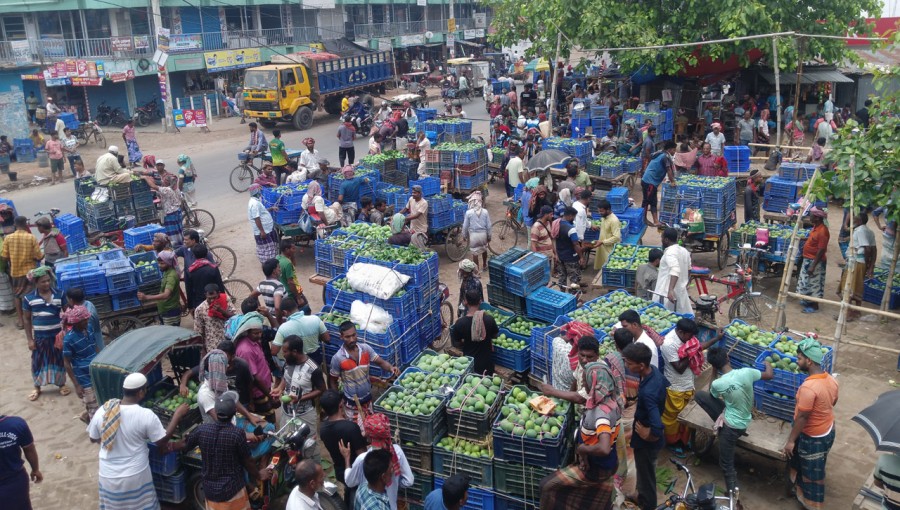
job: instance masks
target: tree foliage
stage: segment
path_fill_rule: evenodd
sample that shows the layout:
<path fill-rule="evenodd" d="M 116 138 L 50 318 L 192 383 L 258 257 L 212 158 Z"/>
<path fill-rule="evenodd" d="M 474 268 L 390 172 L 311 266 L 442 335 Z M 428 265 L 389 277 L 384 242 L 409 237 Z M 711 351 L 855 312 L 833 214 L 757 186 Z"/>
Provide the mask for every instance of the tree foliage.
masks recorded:
<path fill-rule="evenodd" d="M 811 2 L 792 0 L 684 0 L 651 2 L 632 0 L 597 1 L 593 0 L 542 0 L 527 2 L 519 0 L 484 0 L 494 11 L 492 26 L 497 32 L 489 37 L 495 44 L 512 44 L 525 39 L 533 43 L 532 54 L 551 57 L 555 55 L 558 27 L 563 32 L 562 55 L 567 58 L 574 46 L 584 49 L 647 46 L 694 42 L 790 31 L 809 34 L 846 35 L 848 26 L 855 25 L 850 33 L 867 34 L 869 30 L 861 14 L 881 12 L 881 0 L 830 0 L 826 2 Z M 615 52 L 614 58 L 625 70 L 634 70 L 648 63 L 657 74 L 674 74 L 689 64 L 695 64 L 700 56 L 727 59 L 734 54 L 745 55 L 750 49 L 760 49 L 765 56 L 772 53 L 771 39 L 766 38 L 731 43 L 659 50 Z M 818 56 L 827 62 L 839 62 L 846 54 L 846 43 L 839 39 L 807 39 L 804 55 Z M 796 46 L 790 37 L 778 40 L 779 64 L 785 70 L 793 69 L 798 61 Z"/>
<path fill-rule="evenodd" d="M 850 172 L 853 171 L 855 208 L 885 206 L 886 218 L 900 222 L 900 132 L 900 89 L 895 87 L 900 79 L 900 66 L 893 66 L 883 70 L 875 70 L 874 85 L 880 95 L 871 98 L 873 103 L 869 108 L 870 118 L 870 127 L 864 130 L 854 121 L 850 121 L 837 133 L 826 161 L 833 164 L 831 170 L 825 172 L 812 191 L 818 197 L 823 199 L 830 197 L 845 199 L 845 205 L 849 206 L 850 188 Z M 900 33 L 895 32 L 890 45 L 900 50 Z"/>

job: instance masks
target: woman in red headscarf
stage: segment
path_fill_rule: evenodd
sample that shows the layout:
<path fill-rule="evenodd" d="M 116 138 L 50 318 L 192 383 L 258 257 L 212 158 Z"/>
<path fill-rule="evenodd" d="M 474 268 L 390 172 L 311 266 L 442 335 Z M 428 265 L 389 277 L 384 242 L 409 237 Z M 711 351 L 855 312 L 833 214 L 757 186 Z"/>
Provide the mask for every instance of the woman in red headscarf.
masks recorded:
<path fill-rule="evenodd" d="M 392 474 L 391 482 L 386 489 L 392 510 L 397 510 L 398 492 L 400 488 L 411 487 L 414 481 L 414 476 L 404 453 L 399 445 L 393 444 L 389 420 L 386 415 L 378 413 L 367 416 L 364 422 L 364 434 L 370 445 L 368 451 L 357 457 L 350 467 L 346 468 L 344 475 L 345 485 L 350 488 L 356 487 L 365 481 L 363 466 L 366 455 L 375 448 L 391 451 L 392 457 L 390 470 Z M 339 446 L 346 466 L 350 466 L 350 447 L 342 442 Z"/>

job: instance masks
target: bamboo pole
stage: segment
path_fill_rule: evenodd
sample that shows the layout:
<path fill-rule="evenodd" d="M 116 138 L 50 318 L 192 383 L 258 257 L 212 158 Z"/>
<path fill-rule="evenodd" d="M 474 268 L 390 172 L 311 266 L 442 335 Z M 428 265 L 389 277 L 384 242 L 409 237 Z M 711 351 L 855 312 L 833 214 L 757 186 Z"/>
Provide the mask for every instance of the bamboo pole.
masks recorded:
<path fill-rule="evenodd" d="M 855 277 L 855 272 L 861 269 L 865 272 L 865 267 L 859 268 L 859 264 L 856 255 L 856 249 L 854 241 L 855 236 L 852 233 L 856 215 L 855 204 L 855 156 L 851 156 L 849 164 L 850 174 L 849 186 L 850 192 L 850 210 L 851 236 L 847 251 L 849 255 L 845 269 L 845 275 L 843 287 L 841 290 L 841 298 L 837 324 L 835 328 L 835 344 L 833 348 L 832 359 L 832 366 L 836 366 L 840 342 L 846 323 L 849 301 L 851 293 L 851 286 L 852 282 Z M 860 132 L 856 129 L 854 129 L 854 136 Z"/>
<path fill-rule="evenodd" d="M 896 319 L 894 320 L 900 319 L 900 314 L 865 307 L 861 305 L 848 304 L 846 306 L 848 310 L 853 310 L 882 316 L 887 318 Z M 830 300 L 830 299 L 807 296 L 794 292 L 789 291 L 785 293 L 787 296 L 812 302 L 834 306 L 839 306 L 841 301 Z"/>
<path fill-rule="evenodd" d="M 798 69 L 795 87 L 794 108 L 792 119 L 795 124 L 800 113 L 799 108 L 800 88 L 802 80 L 803 70 L 803 57 L 805 42 L 803 38 L 799 37 L 797 41 L 798 43 Z"/>
<path fill-rule="evenodd" d="M 773 61 L 773 65 L 775 81 L 776 113 L 776 147 L 780 151 L 782 129 L 782 108 L 780 86 L 780 73 L 778 61 L 777 41 L 777 37 L 772 37 Z"/>
<path fill-rule="evenodd" d="M 750 143 L 749 146 L 752 147 L 774 148 L 778 148 L 778 145 L 768 144 L 754 143 Z M 785 145 L 780 145 L 781 148 L 791 149 L 795 149 L 808 150 L 808 147 L 801 147 Z"/>
<path fill-rule="evenodd" d="M 885 289 L 885 291 L 880 308 L 881 311 L 886 311 L 888 308 L 893 287 L 893 277 L 895 273 L 897 264 L 898 256 L 900 256 L 900 243 L 896 243 L 896 231 L 895 233 L 895 238 L 893 255 L 892 260 L 888 274 Z"/>

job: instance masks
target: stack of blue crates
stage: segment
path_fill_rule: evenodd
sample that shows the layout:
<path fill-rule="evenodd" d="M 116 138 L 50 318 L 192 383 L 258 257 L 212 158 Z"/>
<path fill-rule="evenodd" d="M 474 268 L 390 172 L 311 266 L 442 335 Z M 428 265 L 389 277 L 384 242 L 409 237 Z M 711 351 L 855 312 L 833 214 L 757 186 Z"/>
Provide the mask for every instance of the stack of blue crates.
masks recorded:
<path fill-rule="evenodd" d="M 23 163 L 32 162 L 36 159 L 36 151 L 33 143 L 30 138 L 18 138 L 14 140 L 14 149 L 17 162 Z"/>
<path fill-rule="evenodd" d="M 606 199 L 610 204 L 613 213 L 617 215 L 625 212 L 629 205 L 629 190 L 625 187 L 614 187 L 606 194 Z"/>
<path fill-rule="evenodd" d="M 778 169 L 778 177 L 783 180 L 797 182 L 804 182 L 810 180 L 818 166 L 817 164 L 803 163 L 783 162 Z"/>
<path fill-rule="evenodd" d="M 69 213 L 59 215 L 55 218 L 54 223 L 66 240 L 68 253 L 76 253 L 85 249 L 88 247 L 87 239 L 85 234 L 84 223 L 82 219 Z"/>
<path fill-rule="evenodd" d="M 546 286 L 549 281 L 550 273 L 550 265 L 549 260 L 546 256 L 536 253 L 530 253 L 506 265 L 505 271 L 505 290 L 514 295 L 522 297 L 526 297 L 538 288 Z"/>
<path fill-rule="evenodd" d="M 659 112 L 662 116 L 660 124 L 658 127 L 658 141 L 674 140 L 674 114 L 672 109 L 664 109 Z"/>
<path fill-rule="evenodd" d="M 153 236 L 157 233 L 165 233 L 165 229 L 160 224 L 148 224 L 150 225 L 141 226 L 129 229 L 123 231 L 124 244 L 126 249 L 130 250 L 134 250 L 137 245 L 147 245 L 152 244 Z"/>
<path fill-rule="evenodd" d="M 660 222 L 671 225 L 679 223 L 683 211 L 688 208 L 702 209 L 706 235 L 721 235 L 731 226 L 735 223 L 736 199 L 736 186 L 735 179 L 730 177 L 694 177 L 679 180 L 676 188 L 669 186 L 662 186 L 662 192 L 659 217 Z"/>
<path fill-rule="evenodd" d="M 784 179 L 777 177 L 773 177 L 768 179 L 765 185 L 763 209 L 770 212 L 782 212 L 787 209 L 790 204 L 796 202 L 805 183 Z"/>
<path fill-rule="evenodd" d="M 744 173 L 749 171 L 751 162 L 750 160 L 751 152 L 749 146 L 741 145 L 729 146 L 724 147 L 724 154 L 728 167 L 729 174 L 737 172 Z"/>
<path fill-rule="evenodd" d="M 417 108 L 413 110 L 416 115 L 418 122 L 423 122 L 437 118 L 437 109 L 433 108 Z"/>
<path fill-rule="evenodd" d="M 572 137 L 577 138 L 584 136 L 587 132 L 587 128 L 591 126 L 591 111 L 590 100 L 585 98 L 583 99 L 575 98 L 573 102 L 571 114 L 571 123 Z"/>
<path fill-rule="evenodd" d="M 609 110 L 607 106 L 599 105 L 591 105 L 591 125 L 594 136 L 600 137 L 605 136 L 606 130 L 610 127 Z"/>

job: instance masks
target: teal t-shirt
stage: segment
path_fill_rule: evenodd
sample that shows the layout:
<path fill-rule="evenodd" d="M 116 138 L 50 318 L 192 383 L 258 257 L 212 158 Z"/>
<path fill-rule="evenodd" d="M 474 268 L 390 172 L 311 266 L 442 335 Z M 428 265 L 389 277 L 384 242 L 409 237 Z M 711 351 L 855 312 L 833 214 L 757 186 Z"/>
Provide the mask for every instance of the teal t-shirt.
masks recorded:
<path fill-rule="evenodd" d="M 754 406 L 753 383 L 761 379 L 761 371 L 751 368 L 734 369 L 720 377 L 712 383 L 710 391 L 712 395 L 723 400 L 726 405 L 724 413 L 726 423 L 731 427 L 737 429 L 746 429 L 752 419 L 751 412 Z"/>

